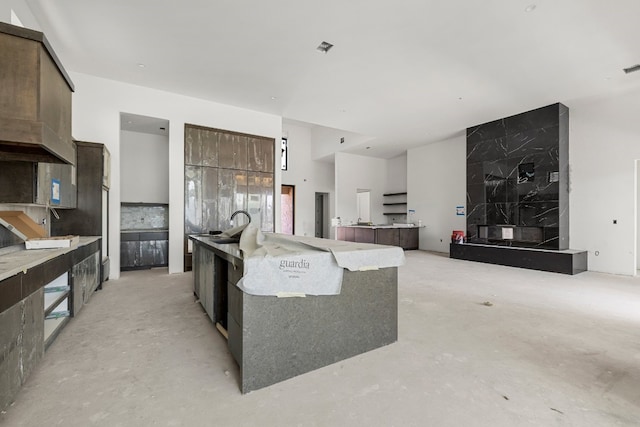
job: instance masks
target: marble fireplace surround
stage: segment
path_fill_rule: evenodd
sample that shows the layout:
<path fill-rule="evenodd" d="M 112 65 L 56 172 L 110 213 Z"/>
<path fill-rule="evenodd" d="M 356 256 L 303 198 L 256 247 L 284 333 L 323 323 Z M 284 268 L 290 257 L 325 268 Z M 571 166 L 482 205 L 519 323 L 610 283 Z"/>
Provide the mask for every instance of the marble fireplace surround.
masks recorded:
<path fill-rule="evenodd" d="M 569 166 L 568 161 L 569 127 L 569 109 L 562 104 L 558 103 L 476 126 L 467 129 L 467 241 L 471 243 L 563 250 L 569 248 Z"/>

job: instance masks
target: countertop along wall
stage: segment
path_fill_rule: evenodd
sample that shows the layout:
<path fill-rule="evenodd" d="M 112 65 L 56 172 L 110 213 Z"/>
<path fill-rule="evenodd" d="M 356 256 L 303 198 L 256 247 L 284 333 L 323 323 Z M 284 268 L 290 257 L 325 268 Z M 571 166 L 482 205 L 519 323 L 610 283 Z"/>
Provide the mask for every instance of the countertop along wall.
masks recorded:
<path fill-rule="evenodd" d="M 161 91 L 78 73 L 69 73 L 77 88 L 73 96 L 73 134 L 75 139 L 105 143 L 111 154 L 111 186 L 109 194 L 110 223 L 109 242 L 112 248 L 120 248 L 120 219 L 121 186 L 127 184 L 121 180 L 120 169 L 121 158 L 120 147 L 120 112 L 163 118 L 169 120 L 169 202 L 170 210 L 169 273 L 183 272 L 184 184 L 184 124 L 188 123 L 269 137 L 276 141 L 278 153 L 282 130 L 281 117 Z M 119 278 L 120 264 L 118 257 L 113 257 L 110 279 Z M 275 158 L 275 188 L 280 189 L 280 157 Z M 276 212 L 280 211 L 280 200 L 277 196 L 274 201 Z M 275 231 L 279 231 L 278 223 Z"/>

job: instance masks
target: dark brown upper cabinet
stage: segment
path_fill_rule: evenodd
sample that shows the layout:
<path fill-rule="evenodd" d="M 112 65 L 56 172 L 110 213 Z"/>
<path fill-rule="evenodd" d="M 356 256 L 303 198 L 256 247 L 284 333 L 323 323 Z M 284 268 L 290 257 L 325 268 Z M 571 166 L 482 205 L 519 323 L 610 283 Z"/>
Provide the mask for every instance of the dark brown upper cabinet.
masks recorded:
<path fill-rule="evenodd" d="M 0 22 L 0 160 L 12 160 L 38 162 L 75 164 L 75 147 L 71 135 L 71 99 L 74 86 L 45 37 L 43 33 Z"/>

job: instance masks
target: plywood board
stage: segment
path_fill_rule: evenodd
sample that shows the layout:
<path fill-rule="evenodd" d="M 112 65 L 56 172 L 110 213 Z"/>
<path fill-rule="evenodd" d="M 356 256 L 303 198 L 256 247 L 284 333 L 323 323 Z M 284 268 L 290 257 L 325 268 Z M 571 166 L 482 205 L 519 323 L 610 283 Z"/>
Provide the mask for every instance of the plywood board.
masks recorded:
<path fill-rule="evenodd" d="M 44 228 L 39 225 L 29 217 L 23 211 L 0 211 L 0 224 L 4 225 L 9 230 L 25 241 L 30 238 L 41 238 L 46 237 L 46 232 Z"/>

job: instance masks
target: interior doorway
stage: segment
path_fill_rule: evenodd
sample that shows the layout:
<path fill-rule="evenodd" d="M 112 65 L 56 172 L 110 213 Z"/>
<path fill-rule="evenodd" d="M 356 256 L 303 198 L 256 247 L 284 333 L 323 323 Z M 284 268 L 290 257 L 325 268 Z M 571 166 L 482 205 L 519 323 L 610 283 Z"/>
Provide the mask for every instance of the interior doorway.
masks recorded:
<path fill-rule="evenodd" d="M 357 202 L 358 222 L 371 222 L 370 205 L 370 190 L 366 189 L 357 189 Z"/>
<path fill-rule="evenodd" d="M 329 194 L 327 193 L 315 192 L 315 231 L 314 236 L 321 238 L 329 238 L 329 207 L 328 198 Z"/>
<path fill-rule="evenodd" d="M 295 230 L 295 186 L 291 185 L 282 185 L 281 188 L 281 233 L 291 235 L 293 235 Z"/>
<path fill-rule="evenodd" d="M 120 271 L 161 267 L 168 267 L 169 261 L 169 120 L 122 112 L 120 118 L 120 217 L 116 223 L 120 225 L 121 240 L 120 247 Z"/>

